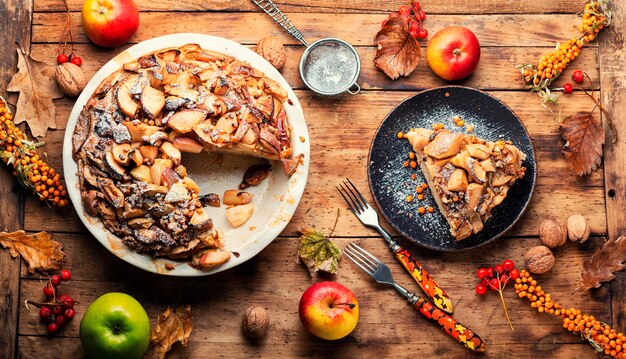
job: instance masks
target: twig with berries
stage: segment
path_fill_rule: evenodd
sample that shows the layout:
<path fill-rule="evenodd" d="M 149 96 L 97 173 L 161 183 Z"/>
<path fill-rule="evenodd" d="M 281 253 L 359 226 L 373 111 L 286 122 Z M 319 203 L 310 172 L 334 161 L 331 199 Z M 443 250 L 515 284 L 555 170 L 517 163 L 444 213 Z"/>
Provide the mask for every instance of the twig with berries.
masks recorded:
<path fill-rule="evenodd" d="M 73 39 L 71 28 L 71 16 L 67 2 L 67 0 L 63 0 L 66 10 L 66 23 L 64 28 L 63 33 L 59 41 L 57 49 L 57 61 L 59 65 L 68 62 L 78 66 L 82 66 L 82 58 L 74 54 Z M 69 57 L 66 53 L 67 50 L 68 38 L 70 43 L 70 52 Z"/>
<path fill-rule="evenodd" d="M 406 20 L 408 25 L 410 35 L 416 39 L 426 39 L 428 36 L 428 32 L 426 28 L 424 28 L 423 23 L 426 17 L 426 13 L 422 10 L 419 2 L 411 0 L 408 5 L 404 5 L 399 7 L 398 11 L 390 13 L 387 19 L 383 21 L 381 27 L 385 27 L 388 20 L 396 17 L 400 17 Z"/>
<path fill-rule="evenodd" d="M 38 313 L 43 324 L 44 323 L 49 334 L 53 334 L 57 332 L 67 324 L 75 315 L 74 304 L 79 303 L 69 296 L 64 294 L 58 295 L 58 288 L 61 283 L 71 279 L 71 272 L 68 270 L 62 270 L 59 275 L 53 275 L 46 284 L 43 289 L 43 293 L 46 298 L 46 302 L 38 302 L 25 299 L 25 307 L 30 311 L 30 305 L 40 308 Z"/>
<path fill-rule="evenodd" d="M 593 102 L 594 106 L 590 112 L 593 113 L 598 108 L 606 118 L 606 122 L 608 126 L 611 131 L 612 137 L 611 142 L 615 143 L 617 139 L 617 133 L 612 122 L 609 112 L 604 109 L 600 103 L 600 100 L 595 97 L 595 93 L 591 85 L 591 91 L 587 90 L 581 87 L 577 87 L 576 89 L 581 91 L 587 95 Z M 572 79 L 575 83 L 580 84 L 584 83 L 586 79 L 593 86 L 593 82 L 589 75 L 581 70 L 575 70 L 572 74 Z M 574 86 L 570 83 L 565 83 L 562 89 L 565 94 L 570 94 L 573 92 Z"/>
<path fill-rule="evenodd" d="M 530 306 L 536 309 L 540 313 L 545 313 L 557 317 L 561 317 L 563 324 L 563 328 L 573 333 L 579 334 L 583 339 L 587 341 L 598 351 L 615 358 L 626 358 L 626 335 L 616 330 L 607 324 L 597 320 L 594 316 L 582 313 L 580 310 L 573 308 L 566 309 L 552 298 L 550 294 L 545 292 L 536 280 L 525 270 L 521 270 L 519 277 L 515 281 L 514 287 L 519 298 L 527 298 L 530 302 Z"/>
<path fill-rule="evenodd" d="M 478 295 L 485 295 L 489 289 L 493 291 L 498 291 L 503 307 L 506 318 L 511 330 L 514 330 L 513 326 L 511 322 L 503 295 L 503 291 L 509 281 L 518 279 L 520 275 L 520 271 L 516 269 L 513 260 L 507 259 L 501 264 L 488 268 L 479 268 L 476 274 L 481 283 L 475 286 L 475 290 Z"/>
<path fill-rule="evenodd" d="M 581 23 L 578 27 L 580 34 L 575 36 L 561 44 L 557 43 L 556 49 L 541 57 L 538 64 L 523 64 L 515 66 L 521 71 L 522 79 L 528 86 L 532 92 L 537 92 L 541 99 L 544 106 L 549 103 L 554 104 L 558 104 L 558 96 L 552 92 L 549 86 L 564 70 L 570 63 L 578 57 L 584 45 L 594 40 L 602 29 L 610 25 L 612 20 L 612 11 L 609 0 L 590 0 L 585 6 L 581 15 L 582 19 Z M 565 93 L 571 93 L 571 83 L 570 86 L 562 88 Z"/>

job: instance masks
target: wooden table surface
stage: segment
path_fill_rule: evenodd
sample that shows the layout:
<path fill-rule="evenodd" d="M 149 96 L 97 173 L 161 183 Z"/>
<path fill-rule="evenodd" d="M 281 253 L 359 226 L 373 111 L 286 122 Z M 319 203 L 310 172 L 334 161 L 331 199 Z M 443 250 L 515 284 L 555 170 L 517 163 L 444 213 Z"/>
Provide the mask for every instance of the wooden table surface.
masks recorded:
<path fill-rule="evenodd" d="M 446 84 L 432 73 L 423 60 L 411 76 L 392 82 L 372 65 L 375 49 L 373 38 L 385 16 L 405 1 L 331 0 L 281 0 L 280 6 L 308 39 L 339 37 L 355 45 L 362 59 L 361 95 L 320 98 L 305 89 L 296 68 L 303 49 L 248 0 L 138 0 L 141 24 L 131 43 L 170 33 L 193 32 L 222 36 L 252 47 L 262 37 L 276 33 L 287 46 L 287 63 L 282 72 L 301 101 L 311 136 L 311 163 L 308 185 L 297 212 L 282 234 L 255 258 L 234 269 L 209 277 L 189 279 L 159 276 L 139 270 L 112 255 L 85 230 L 71 206 L 61 210 L 48 209 L 19 188 L 7 170 L 0 170 L 0 227 L 10 230 L 51 231 L 67 252 L 65 267 L 73 271 L 73 280 L 63 287 L 78 301 L 76 319 L 57 336 L 48 337 L 35 312 L 28 312 L 22 302 L 27 298 L 40 298 L 44 281 L 40 275 L 29 275 L 20 261 L 10 259 L 7 251 L 0 252 L 0 358 L 71 358 L 83 356 L 78 337 L 79 321 L 89 302 L 109 291 L 123 291 L 136 297 L 145 306 L 152 320 L 169 305 L 191 304 L 194 328 L 187 349 L 176 345 L 167 357 L 285 357 L 308 356 L 333 357 L 463 357 L 472 355 L 408 307 L 393 290 L 380 287 L 344 260 L 337 276 L 326 277 L 346 285 L 356 293 L 362 309 L 357 329 L 342 341 L 326 342 L 306 333 L 298 319 L 297 306 L 301 293 L 317 279 L 310 278 L 305 268 L 295 263 L 298 226 L 308 224 L 328 232 L 338 208 L 342 209 L 333 238 L 341 247 L 355 240 L 390 264 L 397 280 L 414 290 L 418 287 L 396 263 L 377 233 L 363 227 L 347 209 L 333 186 L 347 176 L 367 193 L 366 162 L 370 141 L 382 118 L 398 103 L 422 89 Z M 575 212 L 587 216 L 593 237 L 581 247 L 570 243 L 554 251 L 558 261 L 552 271 L 541 277 L 544 289 L 565 305 L 576 307 L 624 331 L 626 327 L 626 273 L 619 273 L 616 280 L 590 292 L 571 294 L 579 279 L 582 262 L 609 238 L 615 238 L 626 229 L 626 142 L 625 47 L 626 5 L 623 0 L 614 0 L 614 24 L 581 52 L 581 56 L 562 74 L 555 87 L 569 81 L 573 69 L 587 70 L 594 82 L 586 87 L 600 90 L 603 105 L 610 113 L 621 137 L 615 145 L 605 146 L 604 165 L 587 177 L 580 178 L 567 171 L 557 124 L 520 81 L 514 64 L 534 62 L 559 41 L 573 36 L 583 2 L 579 0 L 479 0 L 423 0 L 422 5 L 427 13 L 426 26 L 431 34 L 448 25 L 465 25 L 474 31 L 482 43 L 481 61 L 475 74 L 461 84 L 486 90 L 509 105 L 527 126 L 535 145 L 539 171 L 532 203 L 521 221 L 502 239 L 478 249 L 460 253 L 438 253 L 404 243 L 453 298 L 456 318 L 474 329 L 489 344 L 485 357 L 597 357 L 592 347 L 561 328 L 561 321 L 535 312 L 511 290 L 505 293 L 515 330 L 509 330 L 497 295 L 476 296 L 474 269 L 510 258 L 520 264 L 525 250 L 539 244 L 538 226 L 541 219 L 551 215 L 564 219 Z M 0 59 L 0 91 L 5 90 L 15 65 L 14 38 L 37 58 L 54 65 L 57 45 L 65 24 L 63 0 L 4 0 L 0 5 L 0 33 L 5 44 Z M 90 44 L 82 32 L 80 18 L 81 0 L 69 0 L 76 52 L 84 59 L 83 69 L 89 77 L 110 59 L 130 45 L 107 51 Z M 259 344 L 248 343 L 240 332 L 241 312 L 251 304 L 267 307 L 271 320 L 269 336 Z M 63 128 L 48 132 L 45 148 L 54 167 L 60 169 Z M 560 99 L 567 114 L 590 109 L 593 104 L 579 91 Z M 74 101 L 67 98 L 56 101 L 58 124 L 65 124 Z M 147 357 L 157 357 L 151 349 Z"/>

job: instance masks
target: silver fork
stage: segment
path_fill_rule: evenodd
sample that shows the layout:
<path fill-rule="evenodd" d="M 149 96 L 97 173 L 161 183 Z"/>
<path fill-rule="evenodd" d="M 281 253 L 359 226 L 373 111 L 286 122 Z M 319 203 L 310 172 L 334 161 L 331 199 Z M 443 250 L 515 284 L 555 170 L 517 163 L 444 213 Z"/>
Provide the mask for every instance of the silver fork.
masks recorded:
<path fill-rule="evenodd" d="M 420 312 L 423 316 L 436 323 L 445 332 L 457 341 L 469 349 L 480 352 L 485 351 L 486 346 L 482 339 L 471 330 L 463 325 L 446 313 L 435 307 L 428 301 L 416 294 L 409 291 L 395 282 L 389 267 L 374 256 L 351 241 L 343 250 L 344 255 L 375 280 L 379 283 L 392 286 L 409 302 L 414 309 Z"/>
<path fill-rule="evenodd" d="M 432 277 L 411 255 L 408 251 L 400 246 L 380 225 L 378 215 L 376 211 L 367 201 L 350 180 L 346 178 L 337 188 L 351 210 L 360 221 L 366 226 L 377 230 L 383 237 L 398 260 L 411 275 L 426 294 L 438 308 L 447 313 L 453 313 L 452 301 L 446 293 L 436 282 Z"/>

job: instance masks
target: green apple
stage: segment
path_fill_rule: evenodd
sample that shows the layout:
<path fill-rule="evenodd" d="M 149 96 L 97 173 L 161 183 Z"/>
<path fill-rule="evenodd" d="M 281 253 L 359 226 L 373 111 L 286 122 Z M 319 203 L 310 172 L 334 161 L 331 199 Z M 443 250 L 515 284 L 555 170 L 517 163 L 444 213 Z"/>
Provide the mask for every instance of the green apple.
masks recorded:
<path fill-rule="evenodd" d="M 147 313 L 139 302 L 129 295 L 122 293 L 112 292 L 99 297 L 88 307 L 80 323 L 80 340 L 83 348 L 89 358 L 105 358 L 109 359 L 120 358 L 142 358 L 149 344 L 150 338 L 150 323 Z"/>

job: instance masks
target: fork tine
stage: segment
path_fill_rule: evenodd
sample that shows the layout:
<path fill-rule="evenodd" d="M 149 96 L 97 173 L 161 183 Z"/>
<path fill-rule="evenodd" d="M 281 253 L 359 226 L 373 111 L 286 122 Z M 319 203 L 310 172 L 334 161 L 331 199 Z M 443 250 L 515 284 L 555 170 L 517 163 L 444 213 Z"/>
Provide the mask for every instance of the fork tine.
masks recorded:
<path fill-rule="evenodd" d="M 356 263 L 358 263 L 365 267 L 367 267 L 369 271 L 373 273 L 377 268 L 373 263 L 365 261 L 354 249 L 349 246 L 344 247 L 344 252 L 348 255 L 350 259 Z"/>
<path fill-rule="evenodd" d="M 358 207 L 360 211 L 358 212 L 363 212 L 365 209 L 365 207 L 361 202 L 357 195 L 353 193 L 352 189 L 348 186 L 346 182 L 345 181 L 341 183 L 342 189 L 343 187 L 346 192 L 346 193 Z"/>
<path fill-rule="evenodd" d="M 375 269 L 376 269 L 383 263 L 381 262 L 366 251 L 364 249 L 352 242 L 350 243 L 349 243 L 347 247 L 351 247 L 353 250 L 353 255 L 360 258 L 363 262 L 368 264 Z M 364 255 L 364 253 L 368 255 L 368 256 Z M 373 260 L 371 259 L 369 258 L 373 258 Z"/>
<path fill-rule="evenodd" d="M 352 204 L 344 194 L 342 190 L 339 186 L 336 186 L 337 189 L 341 195 L 343 197 L 349 208 L 356 216 L 357 212 L 353 205 Z"/>
<path fill-rule="evenodd" d="M 373 272 L 372 270 L 367 268 L 349 254 L 350 253 L 344 250 L 344 253 L 348 259 L 349 259 L 360 268 L 369 275 L 372 276 L 373 276 Z"/>
<path fill-rule="evenodd" d="M 346 182 L 341 182 L 340 185 L 344 193 L 350 200 L 350 201 L 360 215 L 364 210 L 363 206 L 361 206 L 360 202 L 352 193 L 351 195 L 351 191 L 349 188 L 345 183 Z"/>
<path fill-rule="evenodd" d="M 351 179 L 347 178 L 346 179 L 348 182 L 354 189 L 360 198 L 362 203 L 364 204 L 364 207 L 370 207 L 370 206 L 368 202 L 361 193 L 350 180 Z"/>
<path fill-rule="evenodd" d="M 350 244 L 352 244 L 354 248 L 355 249 L 362 255 L 369 259 L 371 263 L 372 260 L 376 265 L 381 265 L 382 263 L 380 260 L 370 253 L 361 247 L 351 242 Z"/>

